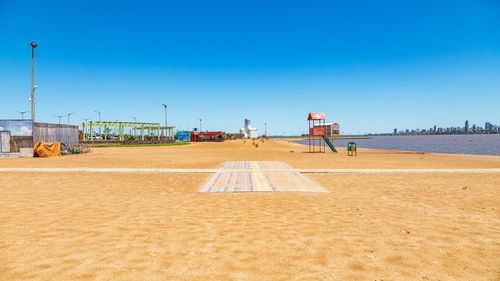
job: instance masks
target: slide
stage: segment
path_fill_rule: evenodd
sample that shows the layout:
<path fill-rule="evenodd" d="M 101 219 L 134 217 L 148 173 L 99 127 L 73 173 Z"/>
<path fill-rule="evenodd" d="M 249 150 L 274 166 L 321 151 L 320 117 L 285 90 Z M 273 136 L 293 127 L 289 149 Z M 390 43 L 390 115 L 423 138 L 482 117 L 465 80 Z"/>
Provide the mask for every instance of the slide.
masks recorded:
<path fill-rule="evenodd" d="M 337 153 L 337 151 L 326 135 L 321 136 L 323 137 L 325 141 L 333 152 Z"/>

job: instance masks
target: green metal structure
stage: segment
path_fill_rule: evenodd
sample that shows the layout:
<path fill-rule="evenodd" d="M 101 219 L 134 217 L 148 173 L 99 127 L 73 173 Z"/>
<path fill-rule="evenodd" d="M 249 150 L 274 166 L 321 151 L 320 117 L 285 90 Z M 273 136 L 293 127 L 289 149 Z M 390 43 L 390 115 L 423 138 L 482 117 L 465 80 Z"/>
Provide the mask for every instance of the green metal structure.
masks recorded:
<path fill-rule="evenodd" d="M 94 135 L 93 130 L 100 127 L 104 128 L 104 133 L 103 140 L 109 140 L 108 132 L 108 128 L 116 127 L 117 131 L 118 139 L 121 141 L 125 140 L 125 129 L 128 128 L 130 129 L 129 134 L 135 136 L 136 138 L 139 137 L 143 140 L 145 139 L 145 136 L 153 137 L 157 137 L 159 140 L 163 138 L 170 139 L 174 138 L 174 127 L 166 127 L 162 126 L 158 123 L 149 123 L 127 122 L 93 122 L 91 121 L 80 124 L 83 133 L 82 140 L 85 141 L 94 141 Z M 87 133 L 87 128 L 88 130 L 91 133 Z"/>

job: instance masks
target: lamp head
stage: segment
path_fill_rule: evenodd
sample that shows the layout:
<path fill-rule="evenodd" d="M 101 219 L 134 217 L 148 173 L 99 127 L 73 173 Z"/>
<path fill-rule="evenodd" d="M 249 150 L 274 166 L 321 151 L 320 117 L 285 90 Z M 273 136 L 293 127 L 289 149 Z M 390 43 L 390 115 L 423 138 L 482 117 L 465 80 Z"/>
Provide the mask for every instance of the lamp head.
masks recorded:
<path fill-rule="evenodd" d="M 31 43 L 30 45 L 34 48 L 36 48 L 38 45 L 36 43 L 32 42 Z"/>

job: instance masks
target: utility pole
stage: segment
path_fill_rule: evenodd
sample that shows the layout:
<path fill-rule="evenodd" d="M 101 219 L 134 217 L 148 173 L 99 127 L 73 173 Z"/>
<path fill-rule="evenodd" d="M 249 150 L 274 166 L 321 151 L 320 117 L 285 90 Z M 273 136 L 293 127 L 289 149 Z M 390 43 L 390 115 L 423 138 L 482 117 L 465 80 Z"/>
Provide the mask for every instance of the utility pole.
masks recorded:
<path fill-rule="evenodd" d="M 167 127 L 167 105 L 165 104 L 160 104 L 164 107 L 165 113 L 165 127 Z"/>
<path fill-rule="evenodd" d="M 32 52 L 32 70 L 31 97 L 31 103 L 32 127 L 32 133 L 34 136 L 35 126 L 35 91 L 36 87 L 34 84 L 34 50 L 37 46 L 37 44 L 33 42 L 31 42 Z"/>
<path fill-rule="evenodd" d="M 101 122 L 101 112 L 96 110 L 95 112 L 98 113 L 99 117 L 99 122 Z M 99 136 L 101 136 L 101 126 L 99 126 Z"/>
<path fill-rule="evenodd" d="M 61 118 L 65 116 L 63 115 L 61 116 L 55 116 L 59 118 L 59 125 L 61 125 Z"/>

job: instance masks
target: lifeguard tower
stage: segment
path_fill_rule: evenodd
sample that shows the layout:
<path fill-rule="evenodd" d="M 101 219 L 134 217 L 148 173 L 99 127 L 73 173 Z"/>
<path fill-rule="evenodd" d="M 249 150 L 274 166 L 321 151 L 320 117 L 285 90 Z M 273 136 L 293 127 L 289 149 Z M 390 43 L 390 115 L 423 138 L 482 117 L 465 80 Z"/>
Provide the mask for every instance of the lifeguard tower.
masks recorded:
<path fill-rule="evenodd" d="M 325 135 L 325 131 L 326 115 L 323 113 L 314 112 L 310 112 L 308 116 L 309 126 L 309 135 L 308 139 L 309 147 L 309 152 L 325 152 L 325 142 L 321 141 Z"/>
<path fill-rule="evenodd" d="M 309 148 L 309 152 L 325 152 L 325 144 L 327 144 L 333 152 L 337 152 L 335 148 L 326 135 L 326 117 L 325 113 L 310 112 L 308 116 L 309 126 L 309 133 L 308 138 Z"/>

